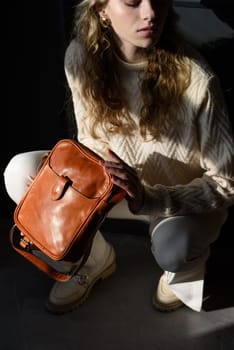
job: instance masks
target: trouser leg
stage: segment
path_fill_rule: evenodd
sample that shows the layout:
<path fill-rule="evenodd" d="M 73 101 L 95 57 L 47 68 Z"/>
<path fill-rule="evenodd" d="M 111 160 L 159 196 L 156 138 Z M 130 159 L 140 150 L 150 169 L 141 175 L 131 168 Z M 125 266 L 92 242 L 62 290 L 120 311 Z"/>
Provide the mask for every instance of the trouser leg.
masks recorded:
<path fill-rule="evenodd" d="M 152 252 L 158 264 L 166 273 L 167 277 L 167 281 L 174 294 L 188 306 L 197 311 L 201 311 L 203 293 L 204 277 L 204 266 L 209 256 L 210 250 L 210 244 L 218 238 L 221 228 L 225 221 L 227 216 L 226 210 L 222 210 L 200 215 L 181 216 L 166 218 L 154 227 L 151 226 L 151 230 Z"/>
<path fill-rule="evenodd" d="M 42 161 L 43 157 L 49 151 L 43 150 L 38 151 L 34 151 L 22 153 L 15 155 L 9 162 L 5 169 L 4 174 L 4 179 L 6 190 L 10 198 L 17 204 L 18 204 L 30 184 L 31 184 L 32 180 L 36 175 L 38 171 Z"/>

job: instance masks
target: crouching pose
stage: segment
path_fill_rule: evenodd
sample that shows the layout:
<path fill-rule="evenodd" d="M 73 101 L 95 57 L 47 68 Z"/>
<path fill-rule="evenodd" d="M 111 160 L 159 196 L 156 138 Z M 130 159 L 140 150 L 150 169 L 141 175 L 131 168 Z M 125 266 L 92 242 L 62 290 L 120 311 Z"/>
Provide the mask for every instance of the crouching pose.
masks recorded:
<path fill-rule="evenodd" d="M 152 297 L 153 306 L 162 311 L 171 311 L 185 305 L 196 311 L 201 311 L 205 268 L 209 254 L 210 244 L 216 240 L 227 217 L 227 208 L 234 204 L 234 142 L 228 115 L 217 78 L 200 55 L 182 40 L 176 30 L 177 17 L 173 9 L 171 0 L 80 0 L 74 19 L 74 35 L 65 53 L 65 70 L 71 93 L 78 130 L 78 140 L 103 157 L 103 167 L 112 175 L 112 181 L 126 191 L 126 198 L 111 211 L 110 215 L 121 218 L 147 218 L 153 254 L 157 263 L 164 272 L 157 284 Z M 72 310 L 84 301 L 97 281 L 112 275 L 116 266 L 114 247 L 97 231 L 88 260 L 76 276 L 66 282 L 55 282 L 47 301 L 48 310 L 55 313 L 62 313 Z M 46 150 L 17 154 L 9 162 L 4 172 L 6 188 L 10 196 L 17 204 L 39 167 Z"/>

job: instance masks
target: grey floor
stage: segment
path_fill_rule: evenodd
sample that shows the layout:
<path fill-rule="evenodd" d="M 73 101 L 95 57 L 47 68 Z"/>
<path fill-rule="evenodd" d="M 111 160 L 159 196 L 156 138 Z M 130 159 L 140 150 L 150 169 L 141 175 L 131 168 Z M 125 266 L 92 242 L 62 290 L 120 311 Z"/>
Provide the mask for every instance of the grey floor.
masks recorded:
<path fill-rule="evenodd" d="M 103 228 L 105 236 L 114 244 L 117 256 L 117 270 L 110 278 L 97 284 L 86 302 L 76 310 L 68 314 L 57 316 L 48 313 L 45 309 L 44 304 L 53 282 L 11 248 L 8 238 L 8 233 L 12 223 L 10 218 L 1 219 L 1 227 L 0 244 L 1 248 L 0 259 L 1 264 L 0 273 L 1 281 L 0 296 L 1 303 L 0 307 L 1 323 L 0 350 L 141 350 L 234 350 L 234 297 L 233 274 L 233 247 L 225 246 L 222 242 L 214 248 L 208 264 L 208 271 L 206 279 L 204 308 L 199 314 L 185 307 L 173 313 L 167 314 L 161 313 L 152 308 L 151 297 L 158 279 L 161 273 L 150 252 L 150 243 L 146 231 L 146 227 L 141 223 L 129 223 L 123 227 L 117 222 L 113 221 L 107 223 Z"/>

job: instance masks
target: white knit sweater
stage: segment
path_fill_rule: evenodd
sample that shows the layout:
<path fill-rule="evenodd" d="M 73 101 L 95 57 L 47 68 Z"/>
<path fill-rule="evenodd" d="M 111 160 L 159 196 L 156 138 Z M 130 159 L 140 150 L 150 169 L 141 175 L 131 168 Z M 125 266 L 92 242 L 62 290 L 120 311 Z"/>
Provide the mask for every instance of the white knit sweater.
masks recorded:
<path fill-rule="evenodd" d="M 144 214 L 163 217 L 174 215 L 185 215 L 191 213 L 202 213 L 223 207 L 234 205 L 234 141 L 229 119 L 218 79 L 205 63 L 192 58 L 192 70 L 191 83 L 184 96 L 187 120 L 185 124 L 176 125 L 161 141 L 144 140 L 136 130 L 130 137 L 119 135 L 109 137 L 100 130 L 98 139 L 93 139 L 89 132 L 89 118 L 84 118 L 85 102 L 80 94 L 79 83 L 79 62 L 82 52 L 77 42 L 72 41 L 67 49 L 65 57 L 65 71 L 72 94 L 75 115 L 78 128 L 78 140 L 104 158 L 108 157 L 108 147 L 112 150 L 128 164 L 136 169 L 145 187 L 146 192 L 144 206 L 139 214 Z M 131 110 L 131 117 L 137 124 L 139 120 L 139 109 L 141 105 L 141 97 L 139 88 L 137 83 L 139 76 L 143 71 L 142 64 L 129 64 L 119 60 L 119 72 Z"/>

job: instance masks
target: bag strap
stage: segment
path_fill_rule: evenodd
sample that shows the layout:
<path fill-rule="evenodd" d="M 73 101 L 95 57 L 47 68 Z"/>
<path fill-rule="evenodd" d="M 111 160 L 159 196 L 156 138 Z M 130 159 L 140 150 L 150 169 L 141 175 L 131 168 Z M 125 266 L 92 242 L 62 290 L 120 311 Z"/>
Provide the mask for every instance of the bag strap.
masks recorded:
<path fill-rule="evenodd" d="M 80 269 L 85 263 L 89 255 L 91 248 L 92 245 L 90 243 L 90 247 L 86 251 L 82 258 L 81 262 L 77 265 L 75 267 L 70 273 L 63 273 L 59 271 L 58 271 L 39 257 L 35 255 L 29 250 L 26 248 L 24 249 L 20 246 L 15 244 L 16 237 L 18 237 L 18 241 L 19 239 L 19 234 L 17 235 L 16 230 L 17 232 L 18 228 L 15 224 L 11 227 L 9 234 L 10 240 L 11 246 L 12 244 L 13 249 L 23 256 L 33 264 L 40 270 L 47 274 L 50 277 L 58 281 L 64 282 L 70 280 Z"/>

